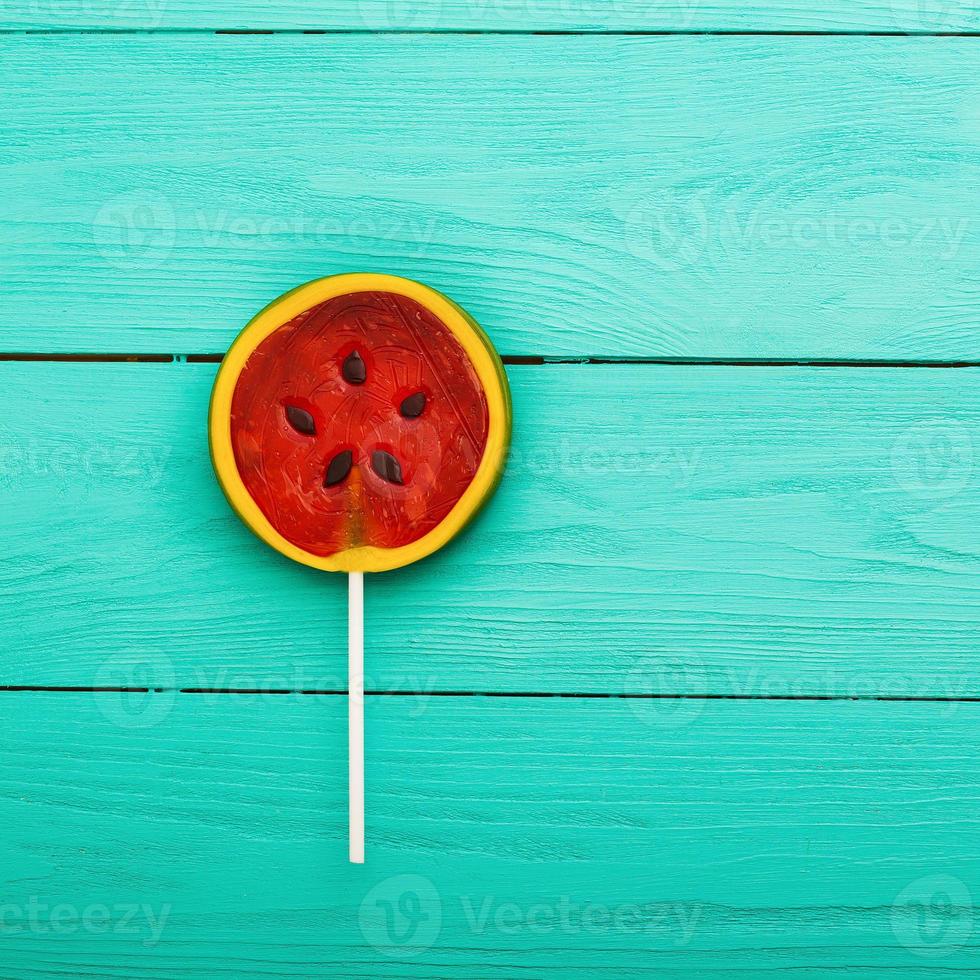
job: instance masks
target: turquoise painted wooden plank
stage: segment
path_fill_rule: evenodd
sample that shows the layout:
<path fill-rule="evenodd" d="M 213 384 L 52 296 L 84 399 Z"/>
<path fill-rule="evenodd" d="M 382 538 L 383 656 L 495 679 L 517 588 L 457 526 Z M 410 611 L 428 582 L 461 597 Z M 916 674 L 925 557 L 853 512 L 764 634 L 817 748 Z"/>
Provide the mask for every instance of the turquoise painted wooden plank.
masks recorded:
<path fill-rule="evenodd" d="M 0 312 L 0 351 L 221 351 L 255 310 L 297 282 L 330 272 L 372 267 L 421 278 L 453 295 L 487 325 L 505 354 L 747 358 L 976 359 L 980 236 L 975 189 L 980 181 L 976 105 L 980 99 L 980 44 L 971 39 L 540 36 L 9 36 L 2 38 L 4 126 L 0 139 L 0 240 L 5 293 Z"/>
<path fill-rule="evenodd" d="M 551 365 L 508 368 L 515 396 L 515 453 L 497 496 L 464 537 L 423 563 L 367 581 L 368 687 L 374 689 L 956 697 L 980 695 L 977 586 L 980 557 L 977 448 L 980 370 L 911 370 Z M 0 684 L 326 689 L 345 687 L 344 580 L 290 563 L 255 540 L 231 513 L 214 483 L 207 454 L 205 419 L 213 364 L 0 364 L 3 399 L 0 468 L 0 623 Z"/>
<path fill-rule="evenodd" d="M 114 695 L 5 694 L 0 713 L 0 810 L 4 831 L 4 972 L 21 980 L 54 980 L 69 975 L 137 978 L 295 977 L 498 978 L 773 977 L 935 978 L 970 973 L 980 952 L 976 897 L 980 885 L 978 705 L 698 702 L 697 716 L 667 732 L 645 713 L 659 709 L 619 701 L 441 698 L 426 704 L 403 698 L 370 698 L 367 707 L 367 865 L 353 868 L 345 860 L 346 712 L 342 697 L 153 696 L 132 705 Z"/>
<path fill-rule="evenodd" d="M 601 32 L 630 31 L 775 31 L 948 33 L 980 30 L 980 7 L 972 0 L 828 0 L 817 5 L 788 0 L 741 3 L 736 0 L 656 0 L 529 0 L 358 0 L 354 3 L 303 2 L 292 0 L 271 5 L 254 0 L 209 0 L 204 4 L 187 0 L 62 0 L 9 0 L 0 11 L 0 29 L 103 29 L 107 30 L 220 29 L 395 31 L 578 31 Z"/>

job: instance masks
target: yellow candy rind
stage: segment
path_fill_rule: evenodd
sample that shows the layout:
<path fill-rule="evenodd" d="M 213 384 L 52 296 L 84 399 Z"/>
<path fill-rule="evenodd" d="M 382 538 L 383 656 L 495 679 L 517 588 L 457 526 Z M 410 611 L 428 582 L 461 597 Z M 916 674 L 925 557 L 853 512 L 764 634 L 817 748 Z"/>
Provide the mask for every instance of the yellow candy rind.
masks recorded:
<path fill-rule="evenodd" d="M 509 446 L 511 427 L 511 404 L 509 387 L 503 366 L 487 335 L 465 311 L 443 294 L 419 282 L 387 274 L 353 273 L 321 278 L 295 288 L 279 297 L 257 314 L 238 335 L 223 360 L 214 382 L 209 411 L 209 440 L 212 463 L 220 485 L 231 506 L 250 530 L 267 544 L 293 560 L 321 570 L 337 572 L 380 572 L 408 565 L 436 551 L 457 535 L 494 492 L 502 475 Z M 397 548 L 357 547 L 324 558 L 297 547 L 276 531 L 247 491 L 235 462 L 231 434 L 231 406 L 236 384 L 249 356 L 271 333 L 301 313 L 332 298 L 361 291 L 382 291 L 408 297 L 432 312 L 452 331 L 477 372 L 487 401 L 489 424 L 485 450 L 474 478 L 442 523 L 415 542 Z"/>

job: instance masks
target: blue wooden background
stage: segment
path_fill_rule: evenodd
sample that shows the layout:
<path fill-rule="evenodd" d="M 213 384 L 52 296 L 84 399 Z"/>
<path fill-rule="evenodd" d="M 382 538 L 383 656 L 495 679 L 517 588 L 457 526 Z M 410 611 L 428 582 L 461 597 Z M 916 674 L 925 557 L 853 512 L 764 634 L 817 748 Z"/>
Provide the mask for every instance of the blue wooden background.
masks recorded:
<path fill-rule="evenodd" d="M 0 6 L 0 896 L 0 975 L 6 980 L 374 977 L 437 980 L 812 978 L 935 980 L 975 974 L 980 963 L 980 461 L 980 5 L 972 0 L 661 0 L 203 0 L 8 0 Z M 224 504 L 207 463 L 206 404 L 219 356 L 252 312 L 305 278 L 371 268 L 420 278 L 453 296 L 482 322 L 506 358 L 515 398 L 515 449 L 501 490 L 474 527 L 430 561 L 367 582 L 367 866 L 346 864 L 345 583 L 285 561 L 253 539 Z"/>

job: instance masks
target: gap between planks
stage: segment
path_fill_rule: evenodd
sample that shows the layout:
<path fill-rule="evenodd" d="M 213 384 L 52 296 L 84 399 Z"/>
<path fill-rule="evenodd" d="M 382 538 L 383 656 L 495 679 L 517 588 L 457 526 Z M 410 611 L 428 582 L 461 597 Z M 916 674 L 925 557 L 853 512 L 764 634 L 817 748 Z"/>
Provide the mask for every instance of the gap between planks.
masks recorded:
<path fill-rule="evenodd" d="M 480 30 L 458 28 L 436 29 L 307 28 L 279 29 L 242 29 L 206 27 L 202 28 L 70 28 L 0 29 L 0 35 L 119 35 L 123 36 L 172 35 L 267 36 L 281 35 L 304 36 L 394 35 L 409 36 L 579 36 L 665 37 L 678 36 L 763 37 L 785 37 L 826 38 L 843 37 L 904 38 L 921 37 L 980 38 L 980 31 L 884 31 L 838 30 L 820 31 L 761 29 L 603 30 L 599 29 L 555 30 L 496 29 Z"/>
<path fill-rule="evenodd" d="M 980 360 L 850 359 L 777 359 L 686 357 L 628 357 L 588 356 L 500 355 L 504 365 L 616 365 L 709 366 L 749 367 L 871 368 L 947 369 L 980 367 Z M 220 363 L 224 355 L 220 353 L 176 354 L 152 353 L 131 354 L 123 353 L 36 353 L 0 352 L 0 362 L 107 363 Z"/>
<path fill-rule="evenodd" d="M 511 692 L 388 690 L 366 690 L 365 697 L 406 697 L 525 699 L 615 700 L 708 701 L 771 701 L 834 702 L 843 701 L 937 703 L 980 703 L 980 696 L 818 695 L 754 695 L 572 692 Z M 347 697 L 348 691 L 344 689 L 165 688 L 161 687 L 94 686 L 2 685 L 0 694 L 32 692 L 45 693 L 129 693 L 138 694 L 163 693 L 221 695 Z"/>

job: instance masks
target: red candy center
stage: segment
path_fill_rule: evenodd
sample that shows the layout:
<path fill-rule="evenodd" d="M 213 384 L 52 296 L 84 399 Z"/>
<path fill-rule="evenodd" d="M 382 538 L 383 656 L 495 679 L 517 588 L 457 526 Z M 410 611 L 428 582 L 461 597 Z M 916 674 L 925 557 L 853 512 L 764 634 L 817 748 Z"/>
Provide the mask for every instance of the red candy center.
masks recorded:
<path fill-rule="evenodd" d="M 292 544 L 320 557 L 363 545 L 393 548 L 411 544 L 435 528 L 449 513 L 474 478 L 487 444 L 488 418 L 486 398 L 472 363 L 448 327 L 416 301 L 388 292 L 362 292 L 330 299 L 278 328 L 253 351 L 240 374 L 232 400 L 231 433 L 236 464 L 246 488 L 272 526 Z"/>

